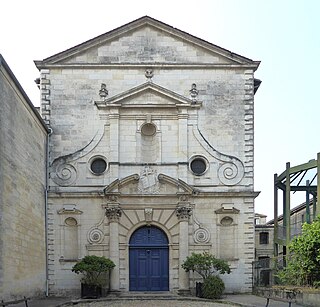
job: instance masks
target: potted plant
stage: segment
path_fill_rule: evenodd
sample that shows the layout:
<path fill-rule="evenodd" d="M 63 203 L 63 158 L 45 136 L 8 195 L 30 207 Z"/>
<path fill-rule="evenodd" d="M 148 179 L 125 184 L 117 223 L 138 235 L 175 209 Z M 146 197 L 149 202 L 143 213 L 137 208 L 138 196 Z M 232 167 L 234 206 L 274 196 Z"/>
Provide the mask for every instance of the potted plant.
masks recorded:
<path fill-rule="evenodd" d="M 86 256 L 80 261 L 73 266 L 72 271 L 77 274 L 81 273 L 84 275 L 81 279 L 81 298 L 97 298 L 101 297 L 102 293 L 102 288 L 106 285 L 107 281 L 107 273 L 116 266 L 110 259 L 105 257 L 101 257 L 93 255 L 89 255 L 91 256 Z"/>
<path fill-rule="evenodd" d="M 203 283 L 196 283 L 196 295 L 200 297 L 211 298 L 220 298 L 225 288 L 222 279 L 217 274 L 229 274 L 231 271 L 229 264 L 224 260 L 215 258 L 215 256 L 207 252 L 204 252 L 200 254 L 194 253 L 186 258 L 182 265 L 182 267 L 186 272 L 193 271 L 197 272 L 203 279 Z"/>

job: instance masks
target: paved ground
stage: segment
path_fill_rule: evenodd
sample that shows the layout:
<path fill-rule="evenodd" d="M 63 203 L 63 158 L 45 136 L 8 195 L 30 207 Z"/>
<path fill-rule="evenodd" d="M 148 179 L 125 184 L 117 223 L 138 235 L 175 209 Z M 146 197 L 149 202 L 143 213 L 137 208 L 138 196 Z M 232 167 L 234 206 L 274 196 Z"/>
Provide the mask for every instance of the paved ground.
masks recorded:
<path fill-rule="evenodd" d="M 120 307 L 124 306 L 137 307 L 219 307 L 234 306 L 257 307 L 266 307 L 266 299 L 254 295 L 246 294 L 242 294 L 240 295 L 227 295 L 219 302 L 213 302 L 192 297 L 184 298 L 179 297 L 176 299 L 164 299 L 156 300 L 158 299 L 138 300 L 126 299 L 124 298 L 120 300 L 118 299 L 111 300 L 107 298 L 106 300 L 102 301 L 86 302 L 82 300 L 73 300 L 66 298 L 58 298 L 52 297 L 44 299 L 32 300 L 28 301 L 28 307 L 65 307 L 69 306 L 86 307 Z M 288 303 L 270 300 L 269 307 L 288 307 Z M 13 307 L 26 307 L 25 303 L 21 303 L 14 305 L 9 305 Z M 302 305 L 292 304 L 291 307 L 297 307 Z"/>

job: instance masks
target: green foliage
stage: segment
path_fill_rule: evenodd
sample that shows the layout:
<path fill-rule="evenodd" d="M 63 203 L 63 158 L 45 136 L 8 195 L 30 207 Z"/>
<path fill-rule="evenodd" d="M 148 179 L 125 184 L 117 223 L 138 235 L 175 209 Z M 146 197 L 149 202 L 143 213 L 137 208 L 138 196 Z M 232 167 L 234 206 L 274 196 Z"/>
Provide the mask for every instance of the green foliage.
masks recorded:
<path fill-rule="evenodd" d="M 82 273 L 83 275 L 81 282 L 86 284 L 91 285 L 103 286 L 106 282 L 106 273 L 115 267 L 115 264 L 108 258 L 92 255 L 90 256 L 85 256 L 83 259 L 73 266 L 72 271 L 77 274 Z"/>
<path fill-rule="evenodd" d="M 221 298 L 222 295 L 225 288 L 224 281 L 223 283 L 222 279 L 218 276 L 211 275 L 213 276 L 208 276 L 204 281 L 202 288 L 202 293 L 204 298 L 211 299 L 216 299 Z"/>
<path fill-rule="evenodd" d="M 192 255 L 187 257 L 185 261 L 183 262 L 182 267 L 186 272 L 192 271 L 196 271 L 197 273 L 201 275 L 204 280 L 210 276 L 218 273 L 220 274 L 231 273 L 230 267 L 226 261 L 216 258 L 211 254 L 207 252 L 204 252 L 200 254 L 192 253 Z"/>
<path fill-rule="evenodd" d="M 301 286 L 318 284 L 320 280 L 320 216 L 319 216 L 310 224 L 304 223 L 302 230 L 302 234 L 294 239 L 289 246 L 290 256 L 287 261 L 287 265 L 278 275 L 281 283 L 289 285 L 296 285 Z"/>

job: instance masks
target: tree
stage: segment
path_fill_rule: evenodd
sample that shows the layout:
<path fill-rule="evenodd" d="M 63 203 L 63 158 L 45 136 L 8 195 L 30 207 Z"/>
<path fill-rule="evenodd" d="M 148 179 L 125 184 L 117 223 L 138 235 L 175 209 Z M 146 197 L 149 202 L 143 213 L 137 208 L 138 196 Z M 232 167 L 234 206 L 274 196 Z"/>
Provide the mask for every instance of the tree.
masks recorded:
<path fill-rule="evenodd" d="M 304 223 L 302 229 L 302 234 L 299 236 L 293 239 L 289 246 L 290 257 L 287 261 L 287 265 L 278 275 L 280 279 L 281 283 L 293 285 L 315 285 L 320 282 L 320 216 L 319 216 L 310 224 Z"/>

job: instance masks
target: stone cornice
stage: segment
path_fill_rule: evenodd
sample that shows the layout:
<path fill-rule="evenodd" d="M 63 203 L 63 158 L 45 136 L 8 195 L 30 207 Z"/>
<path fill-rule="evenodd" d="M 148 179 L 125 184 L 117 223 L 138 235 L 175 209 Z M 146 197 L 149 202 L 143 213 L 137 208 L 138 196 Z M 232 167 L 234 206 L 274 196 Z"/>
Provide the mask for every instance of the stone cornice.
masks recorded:
<path fill-rule="evenodd" d="M 73 64 L 45 64 L 40 61 L 34 61 L 39 69 L 85 69 L 130 69 L 134 68 L 139 69 L 144 69 L 147 67 L 161 69 L 202 69 L 200 70 L 207 69 L 251 69 L 255 70 L 257 68 L 257 64 L 224 64 L 202 63 L 176 63 L 178 64 L 170 63 L 119 63 L 97 64 L 93 63 Z"/>
<path fill-rule="evenodd" d="M 106 197 L 103 191 L 104 186 L 100 188 L 102 189 L 98 191 L 91 191 L 89 192 L 85 191 L 81 191 L 77 192 L 73 191 L 49 192 L 48 197 L 51 198 L 93 198 L 93 197 L 102 199 Z M 246 191 L 224 192 L 204 192 L 198 191 L 191 196 L 195 198 L 198 197 L 208 197 L 227 198 L 231 197 L 236 198 L 240 198 L 244 197 L 255 198 L 260 194 L 260 192 L 250 191 Z M 152 195 L 130 194 L 118 194 L 118 198 L 142 198 L 140 197 L 149 198 L 172 197 L 178 197 L 181 195 L 178 193 L 176 194 L 160 194 Z"/>

